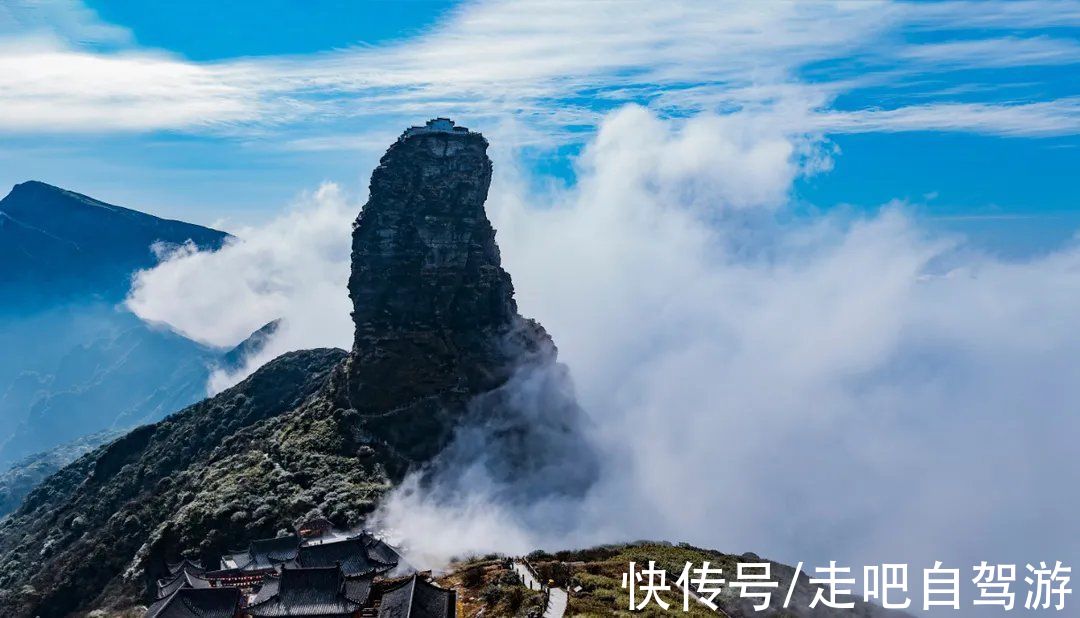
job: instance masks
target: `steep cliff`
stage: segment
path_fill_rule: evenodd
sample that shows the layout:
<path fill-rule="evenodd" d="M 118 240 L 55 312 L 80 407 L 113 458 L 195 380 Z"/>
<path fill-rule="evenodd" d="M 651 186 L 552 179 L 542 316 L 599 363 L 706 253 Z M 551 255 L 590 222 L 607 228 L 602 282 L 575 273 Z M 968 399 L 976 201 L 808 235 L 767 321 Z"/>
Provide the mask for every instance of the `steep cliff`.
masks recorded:
<path fill-rule="evenodd" d="M 390 148 L 372 178 L 371 197 L 356 223 L 349 290 L 354 302 L 355 340 L 352 352 L 318 350 L 288 354 L 268 364 L 237 386 L 157 423 L 143 427 L 79 459 L 43 483 L 0 528 L 0 615 L 58 617 L 86 608 L 127 606 L 145 598 L 148 584 L 182 554 L 210 559 L 253 538 L 269 536 L 311 515 L 323 515 L 342 528 L 357 525 L 407 472 L 431 465 L 440 470 L 462 459 L 487 461 L 504 474 L 518 478 L 511 470 L 542 473 L 557 445 L 572 444 L 582 419 L 550 339 L 540 326 L 518 316 L 509 276 L 501 268 L 493 230 L 482 209 L 492 171 L 483 136 L 454 127 L 449 130 L 411 130 Z M 578 467 L 570 485 L 550 487 L 552 491 L 578 491 L 592 479 L 591 465 Z M 479 443 L 459 438 L 477 430 L 489 438 Z"/>
<path fill-rule="evenodd" d="M 440 131 L 436 120 L 425 127 L 414 128 L 391 146 L 372 175 L 369 200 L 355 223 L 352 253 L 353 268 L 349 283 L 356 329 L 352 352 L 346 364 L 344 387 L 350 405 L 370 418 L 370 422 L 401 455 L 412 461 L 425 461 L 441 451 L 476 396 L 506 383 L 521 367 L 555 362 L 555 347 L 542 326 L 518 315 L 510 276 L 502 268 L 494 231 L 483 209 L 493 170 L 482 135 L 452 126 Z"/>

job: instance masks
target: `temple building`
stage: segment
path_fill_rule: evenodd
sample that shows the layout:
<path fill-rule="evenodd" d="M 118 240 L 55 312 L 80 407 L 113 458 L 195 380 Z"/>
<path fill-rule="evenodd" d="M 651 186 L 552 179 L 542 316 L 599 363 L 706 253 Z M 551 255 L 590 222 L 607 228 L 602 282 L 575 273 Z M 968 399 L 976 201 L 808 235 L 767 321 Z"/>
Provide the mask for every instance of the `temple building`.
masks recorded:
<path fill-rule="evenodd" d="M 452 589 L 444 589 L 414 574 L 409 579 L 395 587 L 388 589 L 383 593 L 378 606 L 378 618 L 456 618 L 456 592 Z"/>
<path fill-rule="evenodd" d="M 217 587 L 212 581 L 204 578 L 198 574 L 193 572 L 181 570 L 173 575 L 171 578 L 165 578 L 158 580 L 156 596 L 159 600 L 170 596 L 178 590 L 186 588 L 193 589 L 203 589 Z"/>
<path fill-rule="evenodd" d="M 369 599 L 372 583 L 370 579 L 346 579 L 339 568 L 292 568 L 284 567 L 277 576 L 267 577 L 258 593 L 244 611 L 253 618 L 303 616 L 316 616 L 320 618 L 357 618 Z"/>
<path fill-rule="evenodd" d="M 231 587 L 240 589 L 246 595 L 254 594 L 266 576 L 276 574 L 276 568 L 247 570 L 241 569 L 229 569 L 214 571 L 207 571 L 197 579 L 203 579 L 209 582 L 211 587 Z"/>
<path fill-rule="evenodd" d="M 251 618 L 305 616 L 311 618 L 374 618 L 378 616 L 397 618 L 453 618 L 456 613 L 455 591 L 442 589 L 416 574 L 402 580 L 385 578 L 394 570 L 411 571 L 395 548 L 367 532 L 351 536 L 333 530 L 326 521 L 312 520 L 297 528 L 297 534 L 251 541 L 246 549 L 233 551 L 221 559 L 222 569 L 208 570 L 198 562 L 187 559 L 166 565 L 168 575 L 156 581 L 155 601 L 146 614 L 146 618 Z"/>
<path fill-rule="evenodd" d="M 276 572 L 275 568 L 253 569 L 230 569 L 206 571 L 200 563 L 188 559 L 177 563 L 167 565 L 169 573 L 167 577 L 157 580 L 156 599 L 163 599 L 182 589 L 231 588 L 239 589 L 243 594 L 252 594 L 261 583 L 265 576 Z"/>
<path fill-rule="evenodd" d="M 176 563 L 171 563 L 167 565 L 170 576 L 173 576 L 182 571 L 185 572 L 197 574 L 201 574 L 206 570 L 200 562 L 195 561 L 188 559 L 183 559 Z"/>
<path fill-rule="evenodd" d="M 365 531 L 358 536 L 363 542 L 369 556 L 372 560 L 386 564 L 400 565 L 404 564 L 400 553 L 394 548 L 380 539 Z"/>
<path fill-rule="evenodd" d="M 397 561 L 388 563 L 375 559 L 363 539 L 356 537 L 343 540 L 311 545 L 304 545 L 299 548 L 294 566 L 305 568 L 312 568 L 338 566 L 346 577 L 372 576 L 389 572 L 397 566 Z"/>
<path fill-rule="evenodd" d="M 246 550 L 235 550 L 221 559 L 226 571 L 247 571 L 272 569 L 282 565 L 297 567 L 309 567 L 330 566 L 340 563 L 347 576 L 389 572 L 402 561 L 396 549 L 370 534 L 364 532 L 355 536 L 325 540 L 328 533 L 324 533 L 315 538 L 303 539 L 299 534 L 252 541 Z"/>
<path fill-rule="evenodd" d="M 248 570 L 272 568 L 295 559 L 301 541 L 298 535 L 287 535 L 274 538 L 254 540 L 249 543 L 249 547 L 245 550 L 236 550 L 222 558 L 223 565 L 228 569 L 239 569 Z"/>
<path fill-rule="evenodd" d="M 398 141 L 403 141 L 409 137 L 419 134 L 432 133 L 450 133 L 465 134 L 470 133 L 468 129 L 464 127 L 455 126 L 455 122 L 447 118 L 439 117 L 427 121 L 424 126 L 413 126 L 405 130 Z"/>
<path fill-rule="evenodd" d="M 232 588 L 199 589 L 189 588 L 182 588 L 151 605 L 147 611 L 146 618 L 240 618 L 244 615 L 241 608 L 242 596 L 238 589 Z"/>

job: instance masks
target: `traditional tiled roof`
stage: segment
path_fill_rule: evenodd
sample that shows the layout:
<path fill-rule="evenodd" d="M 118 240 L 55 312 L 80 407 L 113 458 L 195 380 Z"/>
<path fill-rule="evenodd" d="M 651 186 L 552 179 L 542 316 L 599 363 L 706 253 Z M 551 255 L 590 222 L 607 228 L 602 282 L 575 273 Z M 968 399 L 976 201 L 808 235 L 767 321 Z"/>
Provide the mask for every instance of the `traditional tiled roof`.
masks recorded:
<path fill-rule="evenodd" d="M 441 588 L 415 574 L 397 587 L 388 590 L 383 594 L 378 613 L 378 618 L 456 618 L 456 594 L 454 590 Z"/>
<path fill-rule="evenodd" d="M 354 599 L 349 595 L 363 592 L 356 586 L 350 591 L 339 567 L 327 568 L 283 568 L 277 578 L 268 578 L 254 600 L 246 609 L 247 613 L 257 618 L 295 616 L 317 616 L 321 618 L 348 617 L 361 608 L 363 602 Z"/>
<path fill-rule="evenodd" d="M 295 559 L 301 541 L 295 534 L 273 538 L 254 540 L 250 544 L 247 550 L 234 551 L 222 558 L 227 568 L 233 568 L 249 570 L 271 568 Z"/>
<path fill-rule="evenodd" d="M 363 577 L 361 578 L 350 578 L 345 580 L 345 589 L 344 593 L 347 598 L 361 605 L 366 605 L 370 597 L 373 581 L 372 577 Z"/>
<path fill-rule="evenodd" d="M 289 535 L 275 538 L 251 541 L 249 548 L 249 553 L 252 559 L 259 567 L 268 566 L 275 562 L 286 562 L 295 558 L 301 540 L 295 535 Z"/>
<path fill-rule="evenodd" d="M 211 587 L 210 581 L 193 572 L 181 570 L 170 578 L 164 578 L 157 581 L 157 598 L 162 599 L 171 595 L 178 590 L 182 588 L 194 588 L 198 589 Z"/>
<path fill-rule="evenodd" d="M 385 572 L 395 567 L 396 563 L 387 563 L 372 559 L 364 540 L 360 538 L 352 538 L 343 540 L 303 546 L 299 548 L 296 562 L 299 566 L 307 568 L 340 566 L 344 576 L 360 576 L 372 574 L 378 572 Z"/>
<path fill-rule="evenodd" d="M 231 553 L 222 556 L 222 564 L 225 569 L 233 569 L 231 568 L 242 569 L 252 561 L 248 550 L 244 549 L 245 550 L 231 550 Z"/>
<path fill-rule="evenodd" d="M 179 562 L 167 564 L 167 566 L 170 576 L 175 575 L 182 570 L 185 572 L 200 573 L 206 571 L 200 562 L 188 559 L 184 559 Z"/>
<path fill-rule="evenodd" d="M 366 604 L 370 598 L 373 580 L 371 575 L 364 577 L 351 577 L 345 579 L 343 593 L 346 598 L 360 605 Z M 251 604 L 255 605 L 271 599 L 279 594 L 280 578 L 277 574 L 266 576 L 263 582 Z"/>
<path fill-rule="evenodd" d="M 235 588 L 208 588 L 204 589 L 182 588 L 169 596 L 154 603 L 147 611 L 144 618 L 233 618 L 238 614 L 241 597 L 240 591 Z"/>
<path fill-rule="evenodd" d="M 256 594 L 249 604 L 253 606 L 260 604 L 277 596 L 280 580 L 279 575 L 275 572 L 264 577 Z"/>
<path fill-rule="evenodd" d="M 367 550 L 369 557 L 373 560 L 384 564 L 397 565 L 401 562 L 401 558 L 398 552 L 392 547 L 383 541 L 364 531 L 357 537 L 363 541 Z"/>

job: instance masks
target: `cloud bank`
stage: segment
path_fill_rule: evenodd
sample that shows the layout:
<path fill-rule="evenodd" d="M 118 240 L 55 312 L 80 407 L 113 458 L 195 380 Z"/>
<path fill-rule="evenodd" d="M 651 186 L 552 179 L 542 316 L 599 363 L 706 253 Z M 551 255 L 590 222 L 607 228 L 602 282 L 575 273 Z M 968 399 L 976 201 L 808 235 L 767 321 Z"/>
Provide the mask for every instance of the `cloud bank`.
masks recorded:
<path fill-rule="evenodd" d="M 742 114 L 669 120 L 637 106 L 610 113 L 577 162 L 576 184 L 547 187 L 517 167 L 514 150 L 495 150 L 496 176 L 487 206 L 524 315 L 538 318 L 555 338 L 603 452 L 602 480 L 583 498 L 508 502 L 498 498 L 505 482 L 480 478 L 452 501 L 427 493 L 411 481 L 380 513 L 384 525 L 432 565 L 452 555 L 491 551 L 514 552 L 657 537 L 794 562 L 910 562 L 915 569 L 939 559 L 965 569 L 981 561 L 1074 560 L 1080 553 L 1073 522 L 1080 503 L 1073 440 L 1080 430 L 1080 332 L 1074 327 L 1080 304 L 1080 247 L 1074 244 L 1026 261 L 1005 261 L 928 231 L 904 204 L 889 204 L 870 214 L 837 212 L 807 219 L 792 215 L 790 193 L 795 178 L 828 170 L 830 152 L 818 136 L 791 132 L 783 118 Z M 272 350 L 351 342 L 345 286 L 349 226 L 359 201 L 348 206 L 332 188 L 322 188 L 305 211 L 300 209 L 213 256 L 184 254 L 141 276 L 131 305 L 141 315 L 166 322 L 201 341 L 229 345 L 270 318 L 282 316 L 297 329 Z"/>
<path fill-rule="evenodd" d="M 239 381 L 267 361 L 287 351 L 315 347 L 349 347 L 352 325 L 350 315 L 351 307 L 346 288 L 349 272 L 351 224 L 360 206 L 348 203 L 336 185 L 325 184 L 312 194 L 300 198 L 291 211 L 261 227 L 237 230 L 237 238 L 215 253 L 196 252 L 190 247 L 175 248 L 157 268 L 136 274 L 126 305 L 145 321 L 167 324 L 179 333 L 201 343 L 222 348 L 233 347 L 271 320 L 283 320 L 267 345 L 237 370 L 215 372 L 208 390 L 213 394 Z"/>
<path fill-rule="evenodd" d="M 1080 303 L 1080 249 L 1075 245 L 1025 262 L 1005 262 L 926 231 L 902 205 L 888 205 L 875 214 L 783 222 L 784 185 L 816 158 L 737 157 L 749 170 L 719 159 L 701 170 L 682 144 L 701 139 L 718 151 L 738 142 L 746 122 L 674 125 L 632 108 L 610 117 L 583 158 L 579 187 L 554 207 L 537 210 L 527 201 L 497 192 L 492 208 L 523 310 L 539 317 L 552 332 L 576 378 L 583 406 L 594 416 L 612 453 L 609 482 L 580 513 L 586 539 L 660 537 L 797 560 L 910 561 L 1034 560 L 1040 554 L 1080 556 L 1068 520 L 1080 501 L 1080 492 L 1061 484 L 1080 473 L 1068 443 L 1080 426 L 1072 410 L 1080 393 L 1080 338 L 1069 325 Z M 743 177 L 772 178 L 773 190 L 748 203 L 731 190 Z M 665 184 L 666 170 L 674 165 L 729 188 L 697 191 L 688 179 Z M 739 209 L 749 203 L 773 208 L 773 217 Z M 559 535 L 539 535 L 530 542 L 559 545 Z M 755 130 L 759 145 L 776 138 Z"/>

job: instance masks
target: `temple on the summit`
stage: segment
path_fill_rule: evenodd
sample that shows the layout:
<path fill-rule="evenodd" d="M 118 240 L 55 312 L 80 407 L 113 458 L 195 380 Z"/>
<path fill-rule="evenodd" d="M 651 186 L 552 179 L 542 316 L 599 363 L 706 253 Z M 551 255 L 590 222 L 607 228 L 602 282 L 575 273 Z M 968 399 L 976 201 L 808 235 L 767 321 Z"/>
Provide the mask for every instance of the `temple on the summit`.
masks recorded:
<path fill-rule="evenodd" d="M 393 617 L 455 618 L 456 614 L 456 595 L 453 590 L 443 589 L 410 569 L 395 548 L 367 532 L 351 535 L 334 532 L 329 526 L 309 523 L 299 527 L 296 534 L 251 541 L 246 549 L 232 551 L 209 571 L 201 563 L 187 559 L 167 565 L 169 575 L 157 581 L 156 601 L 147 611 L 146 618 L 253 618 L 299 616 L 330 618 Z M 408 574 L 398 577 L 388 576 L 394 570 Z"/>
<path fill-rule="evenodd" d="M 456 126 L 454 121 L 447 118 L 439 117 L 434 119 L 427 121 L 424 126 L 413 126 L 405 130 L 399 139 L 400 141 L 412 136 L 420 134 L 438 133 L 461 134 L 466 134 L 470 131 L 465 127 Z"/>

